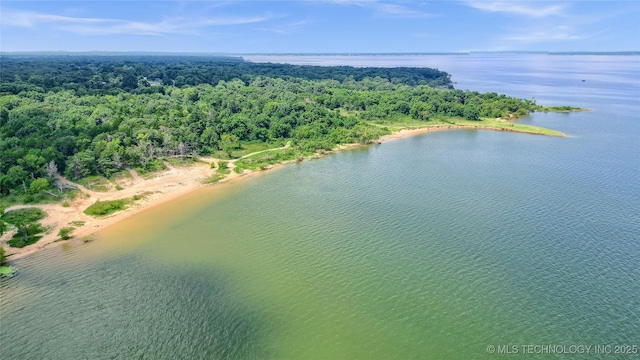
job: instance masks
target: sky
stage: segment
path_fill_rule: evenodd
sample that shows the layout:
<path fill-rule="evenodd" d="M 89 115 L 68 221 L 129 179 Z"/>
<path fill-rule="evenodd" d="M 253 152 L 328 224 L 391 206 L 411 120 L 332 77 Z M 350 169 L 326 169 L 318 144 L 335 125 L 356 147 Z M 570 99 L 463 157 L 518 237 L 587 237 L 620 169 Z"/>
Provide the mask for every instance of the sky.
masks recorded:
<path fill-rule="evenodd" d="M 21 1 L 1 0 L 0 5 L 0 51 L 111 51 L 221 53 L 243 54 L 254 53 L 407 53 L 497 51 L 640 51 L 640 1 L 501 1 L 481 0 L 417 1 L 349 0 L 248 1 L 244 0 L 216 1 Z"/>

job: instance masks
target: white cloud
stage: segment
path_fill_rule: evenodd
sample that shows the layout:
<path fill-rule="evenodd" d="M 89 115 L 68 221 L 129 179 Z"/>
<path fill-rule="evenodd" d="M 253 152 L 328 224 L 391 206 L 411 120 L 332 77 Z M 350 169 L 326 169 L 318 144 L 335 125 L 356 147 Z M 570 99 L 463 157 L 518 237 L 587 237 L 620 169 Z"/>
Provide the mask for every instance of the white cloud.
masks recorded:
<path fill-rule="evenodd" d="M 532 17 L 544 17 L 558 15 L 563 15 L 563 11 L 567 6 L 558 4 L 554 5 L 537 6 L 523 2 L 515 1 L 467 1 L 466 4 L 471 7 L 488 12 L 501 12 L 522 15 Z"/>
<path fill-rule="evenodd" d="M 372 3 L 372 6 L 378 13 L 392 16 L 403 17 L 407 18 L 407 17 L 411 18 L 430 17 L 434 15 L 432 14 L 412 9 L 405 6 L 395 4 L 379 3 Z"/>
<path fill-rule="evenodd" d="M 72 17 L 2 8 L 2 26 L 34 27 L 44 23 L 49 23 L 63 30 L 88 35 L 109 35 L 118 34 L 143 35 L 198 34 L 200 29 L 216 26 L 224 26 L 255 23 L 263 22 L 275 18 L 273 15 L 249 16 L 205 17 L 197 18 L 182 18 L 178 17 L 168 18 L 158 22 L 145 22 L 119 19 Z"/>
<path fill-rule="evenodd" d="M 328 0 L 328 2 L 336 4 L 345 5 L 357 6 L 369 8 L 375 11 L 377 15 L 404 18 L 422 18 L 435 16 L 432 14 L 421 11 L 416 10 L 404 5 L 400 5 L 396 3 L 392 3 L 373 0 Z"/>
<path fill-rule="evenodd" d="M 590 38 L 596 35 L 578 34 L 573 32 L 571 28 L 565 25 L 561 25 L 549 30 L 543 30 L 524 32 L 507 36 L 504 37 L 504 40 L 525 43 L 529 43 L 552 42 L 561 41 L 580 40 Z"/>
<path fill-rule="evenodd" d="M 260 28 L 260 30 L 267 31 L 279 34 L 284 35 L 296 32 L 302 27 L 307 24 L 311 23 L 313 21 L 305 20 L 290 23 L 276 26 L 267 28 Z"/>
<path fill-rule="evenodd" d="M 65 23 L 88 24 L 107 23 L 115 20 L 107 19 L 70 17 L 65 16 L 46 14 L 34 12 L 14 10 L 5 8 L 1 8 L 1 12 L 2 16 L 1 20 L 3 25 L 9 26 L 28 27 L 32 27 L 39 23 L 51 22 L 52 23 Z"/>

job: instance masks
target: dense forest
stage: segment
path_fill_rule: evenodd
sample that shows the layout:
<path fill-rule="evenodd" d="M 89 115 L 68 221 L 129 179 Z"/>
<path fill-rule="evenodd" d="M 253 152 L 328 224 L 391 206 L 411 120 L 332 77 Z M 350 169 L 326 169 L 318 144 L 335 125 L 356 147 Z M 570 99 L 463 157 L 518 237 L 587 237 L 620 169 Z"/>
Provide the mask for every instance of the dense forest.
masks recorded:
<path fill-rule="evenodd" d="M 22 91 L 44 91 L 75 90 L 77 95 L 92 94 L 116 94 L 121 91 L 141 93 L 161 91 L 161 88 L 150 86 L 157 85 L 182 87 L 203 84 L 217 85 L 219 81 L 242 80 L 247 86 L 257 76 L 288 79 L 293 78 L 312 80 L 336 80 L 341 82 L 347 79 L 358 81 L 368 78 L 380 77 L 395 84 L 420 85 L 428 85 L 434 87 L 446 87 L 451 85 L 450 75 L 445 72 L 428 68 L 357 68 L 346 66 L 302 66 L 296 65 L 246 62 L 242 58 L 232 57 L 164 56 L 45 56 L 39 57 L 3 56 L 0 77 L 0 92 L 17 94 Z"/>
<path fill-rule="evenodd" d="M 382 125 L 394 120 L 425 122 L 454 118 L 478 120 L 484 117 L 496 117 L 526 114 L 539 108 L 533 101 L 517 99 L 494 93 L 480 93 L 450 89 L 449 74 L 438 70 L 418 68 L 366 68 L 302 66 L 248 63 L 236 58 L 122 57 L 31 57 L 3 56 L 0 83 L 0 196 L 11 196 L 27 203 L 44 191 L 54 192 L 63 190 L 58 173 L 73 179 L 94 175 L 109 176 L 127 167 L 151 170 L 161 167 L 162 157 L 194 156 L 222 151 L 233 157 L 233 150 L 250 143 L 291 144 L 293 149 L 305 153 L 331 149 L 342 143 L 367 143 L 391 131 Z"/>

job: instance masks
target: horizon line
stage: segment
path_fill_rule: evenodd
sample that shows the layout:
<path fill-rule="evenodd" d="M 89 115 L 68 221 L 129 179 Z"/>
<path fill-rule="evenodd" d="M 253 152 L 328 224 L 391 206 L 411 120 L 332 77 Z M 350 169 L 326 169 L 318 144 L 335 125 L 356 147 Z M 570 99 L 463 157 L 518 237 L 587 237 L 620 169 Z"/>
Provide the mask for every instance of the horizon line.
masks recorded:
<path fill-rule="evenodd" d="M 337 56 L 406 55 L 459 55 L 482 54 L 537 54 L 560 55 L 640 55 L 640 50 L 606 51 L 532 51 L 518 50 L 496 51 L 475 51 L 441 52 L 258 52 L 254 53 L 248 52 L 182 52 L 160 51 L 103 51 L 99 50 L 79 51 L 73 51 L 59 50 L 51 51 L 47 50 L 25 51 L 0 51 L 0 55 L 110 55 L 157 55 L 180 56 L 240 56 L 244 55 L 249 56 Z"/>

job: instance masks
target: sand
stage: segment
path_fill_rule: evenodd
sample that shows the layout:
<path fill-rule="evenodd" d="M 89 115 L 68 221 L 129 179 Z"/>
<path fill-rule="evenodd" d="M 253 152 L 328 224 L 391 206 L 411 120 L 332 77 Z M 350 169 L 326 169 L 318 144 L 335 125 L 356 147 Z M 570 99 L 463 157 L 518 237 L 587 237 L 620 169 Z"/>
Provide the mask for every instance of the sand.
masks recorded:
<path fill-rule="evenodd" d="M 130 169 L 131 179 L 119 184 L 124 188 L 120 190 L 112 189 L 107 192 L 96 192 L 63 179 L 67 183 L 77 187 L 84 195 L 77 196 L 67 207 L 57 204 L 35 205 L 17 205 L 9 207 L 5 211 L 30 207 L 37 207 L 47 212 L 47 217 L 40 222 L 50 230 L 36 243 L 22 248 L 12 248 L 5 242 L 13 236 L 13 231 L 5 233 L 0 239 L 0 246 L 4 247 L 9 261 L 29 255 L 44 248 L 64 243 L 66 241 L 60 241 L 58 234 L 61 228 L 73 226 L 72 222 L 84 222 L 84 225 L 77 227 L 71 234 L 73 238 L 85 238 L 106 227 L 149 208 L 171 200 L 191 192 L 204 186 L 212 186 L 203 184 L 205 179 L 215 174 L 215 169 L 210 169 L 210 162 L 218 163 L 219 159 L 202 157 L 196 164 L 186 167 L 172 167 L 167 164 L 169 170 L 156 173 L 151 179 L 144 179 Z M 93 217 L 82 213 L 87 207 L 99 200 L 103 201 L 127 198 L 144 194 L 141 200 L 136 201 L 126 209 L 103 217 Z M 439 125 L 421 128 L 403 129 L 392 134 L 381 137 L 377 143 L 393 140 L 430 132 L 437 131 L 469 128 L 473 129 L 486 128 L 494 130 L 498 129 L 488 127 L 457 125 Z M 261 170 L 249 171 L 245 170 L 242 174 L 238 174 L 233 171 L 218 183 L 228 182 Z M 347 144 L 339 147 L 337 151 L 363 146 L 362 144 Z M 288 148 L 289 144 L 281 148 L 265 150 L 243 156 L 243 158 L 262 152 Z M 229 162 L 228 169 L 233 170 L 236 159 Z M 279 167 L 284 164 L 278 164 L 269 168 Z M 315 157 L 322 156 L 332 152 L 326 152 Z"/>

